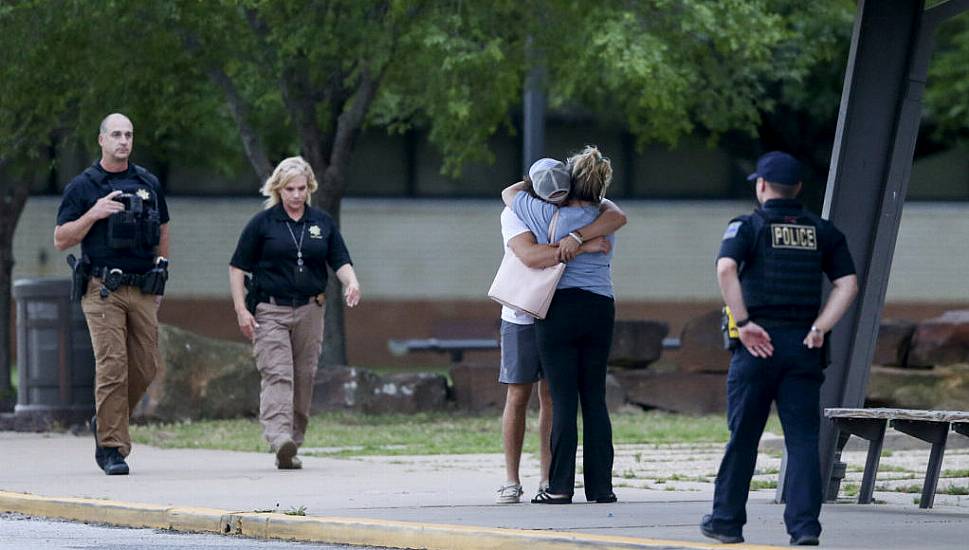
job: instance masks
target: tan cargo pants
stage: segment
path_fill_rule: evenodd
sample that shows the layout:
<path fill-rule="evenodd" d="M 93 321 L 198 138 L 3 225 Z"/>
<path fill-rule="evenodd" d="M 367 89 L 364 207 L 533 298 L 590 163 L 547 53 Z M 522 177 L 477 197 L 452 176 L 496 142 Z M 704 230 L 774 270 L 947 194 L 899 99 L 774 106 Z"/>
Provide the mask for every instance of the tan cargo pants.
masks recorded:
<path fill-rule="evenodd" d="M 263 427 L 265 438 L 274 449 L 287 439 L 292 439 L 298 446 L 303 443 L 311 407 L 314 383 L 323 337 L 323 319 L 324 307 L 311 300 L 308 304 L 297 308 L 261 303 L 257 305 L 255 317 L 258 327 L 255 332 L 254 354 L 261 377 L 260 408 L 260 421 Z"/>
<path fill-rule="evenodd" d="M 95 396 L 99 443 L 104 447 L 116 447 L 124 457 L 132 450 L 128 426 L 129 417 L 155 376 L 159 363 L 157 309 L 154 295 L 145 295 L 136 287 L 122 286 L 103 300 L 99 295 L 101 280 L 92 277 L 81 303 L 89 329 L 96 363 Z"/>

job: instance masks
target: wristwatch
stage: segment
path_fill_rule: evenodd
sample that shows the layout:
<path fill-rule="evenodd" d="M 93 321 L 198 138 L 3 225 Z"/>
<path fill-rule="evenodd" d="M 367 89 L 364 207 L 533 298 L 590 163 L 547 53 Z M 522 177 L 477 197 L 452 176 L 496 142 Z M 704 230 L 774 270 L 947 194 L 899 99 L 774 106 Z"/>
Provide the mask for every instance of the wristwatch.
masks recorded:
<path fill-rule="evenodd" d="M 737 328 L 741 328 L 745 326 L 750 323 L 750 318 L 748 317 L 748 318 L 743 320 L 735 321 L 735 324 Z"/>

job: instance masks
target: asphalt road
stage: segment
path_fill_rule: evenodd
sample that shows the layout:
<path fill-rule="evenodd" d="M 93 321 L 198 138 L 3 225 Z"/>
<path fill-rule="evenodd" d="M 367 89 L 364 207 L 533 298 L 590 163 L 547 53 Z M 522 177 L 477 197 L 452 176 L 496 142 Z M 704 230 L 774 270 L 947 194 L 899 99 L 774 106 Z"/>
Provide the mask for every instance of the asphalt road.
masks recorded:
<path fill-rule="evenodd" d="M 87 550 L 186 550 L 190 549 L 263 550 L 335 550 L 361 547 L 338 546 L 288 542 L 270 542 L 237 537 L 230 537 L 214 535 L 173 533 L 149 529 L 128 529 L 25 517 L 17 514 L 0 514 L 0 550 Z"/>

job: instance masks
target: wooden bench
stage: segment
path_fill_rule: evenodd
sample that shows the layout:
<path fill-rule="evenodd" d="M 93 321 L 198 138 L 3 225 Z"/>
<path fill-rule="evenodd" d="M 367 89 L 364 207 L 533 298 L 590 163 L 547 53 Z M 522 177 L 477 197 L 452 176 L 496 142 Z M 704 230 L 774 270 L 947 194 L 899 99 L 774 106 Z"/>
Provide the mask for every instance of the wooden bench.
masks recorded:
<path fill-rule="evenodd" d="M 969 437 L 969 412 L 955 411 L 915 410 L 886 408 L 829 408 L 824 411 L 825 416 L 833 421 L 839 431 L 838 452 L 842 450 L 850 435 L 855 435 L 869 441 L 867 458 L 857 502 L 863 504 L 871 503 L 887 423 L 896 430 L 932 444 L 920 501 L 920 508 L 932 508 L 936 491 L 949 429 Z"/>

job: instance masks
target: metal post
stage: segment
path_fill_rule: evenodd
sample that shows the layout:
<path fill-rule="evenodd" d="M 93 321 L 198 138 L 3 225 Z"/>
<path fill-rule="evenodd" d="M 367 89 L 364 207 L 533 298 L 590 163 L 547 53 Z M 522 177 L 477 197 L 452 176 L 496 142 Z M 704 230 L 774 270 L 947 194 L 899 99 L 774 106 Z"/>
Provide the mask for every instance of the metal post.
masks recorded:
<path fill-rule="evenodd" d="M 821 407 L 861 407 L 863 403 L 896 240 L 909 178 L 921 114 L 921 105 L 934 33 L 938 23 L 969 8 L 969 0 L 951 0 L 923 12 L 924 0 L 859 0 L 822 216 L 834 222 L 845 234 L 858 271 L 860 290 L 858 297 L 832 335 L 832 359 L 821 394 Z M 837 431 L 833 423 L 822 419 L 820 450 L 822 480 L 828 481 L 833 470 Z"/>
<path fill-rule="evenodd" d="M 531 64 L 531 68 L 525 80 L 523 98 L 523 169 L 521 173 L 525 173 L 533 162 L 545 156 L 545 115 L 546 111 L 545 76 L 545 67 L 540 61 L 537 54 L 532 46 L 532 42 L 529 38 L 527 56 Z"/>

